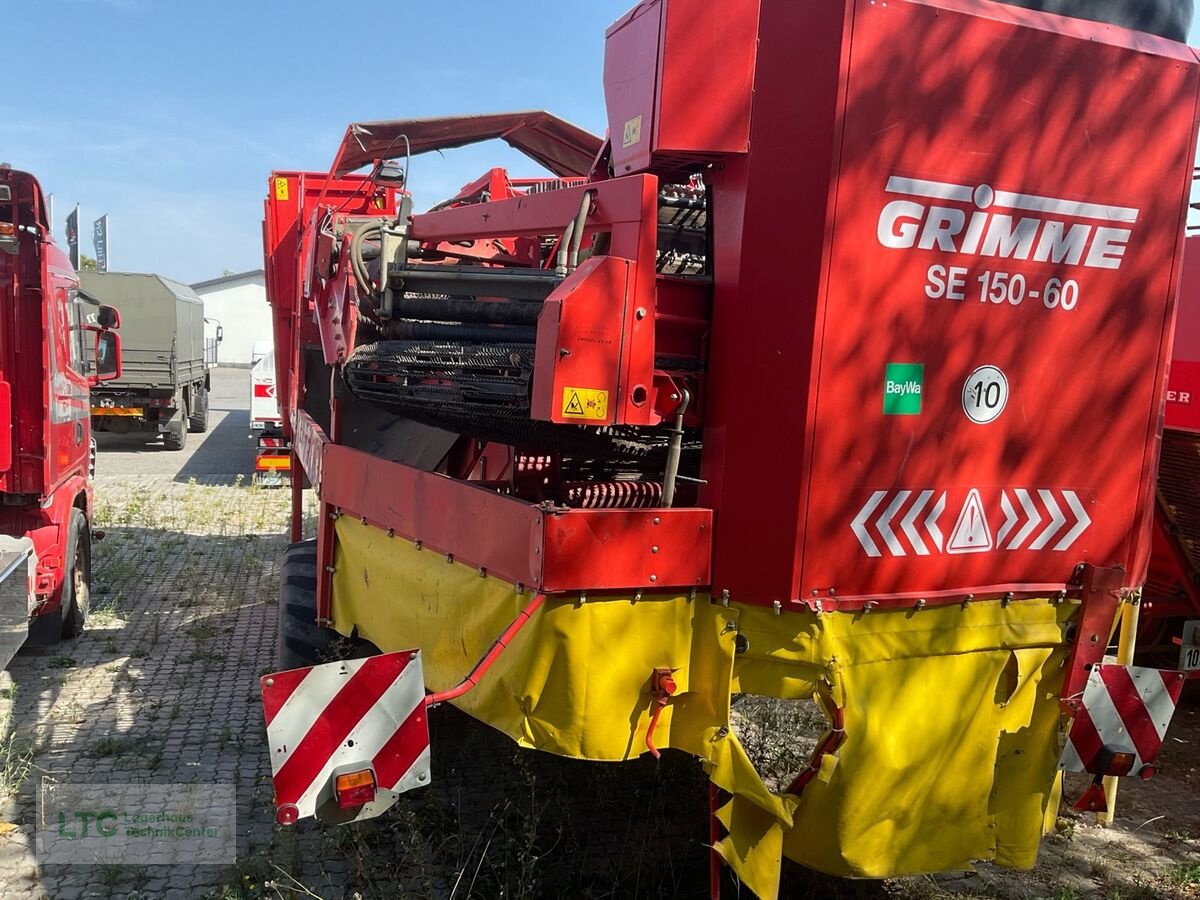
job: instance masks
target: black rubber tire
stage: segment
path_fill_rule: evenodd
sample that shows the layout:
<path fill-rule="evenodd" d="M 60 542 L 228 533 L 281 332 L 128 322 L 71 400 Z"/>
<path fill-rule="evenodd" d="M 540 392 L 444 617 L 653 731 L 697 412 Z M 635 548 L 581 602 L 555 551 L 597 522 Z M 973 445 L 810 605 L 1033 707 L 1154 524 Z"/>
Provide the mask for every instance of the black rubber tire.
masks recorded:
<path fill-rule="evenodd" d="M 286 550 L 281 568 L 279 607 L 279 637 L 277 660 L 281 671 L 334 661 L 364 657 L 377 654 L 379 650 L 365 640 L 346 637 L 331 629 L 316 624 L 317 558 L 316 540 L 309 540 L 290 545 Z"/>
<path fill-rule="evenodd" d="M 188 418 L 188 430 L 193 433 L 204 433 L 208 430 L 209 407 L 209 395 L 207 389 L 202 386 L 193 392 L 190 399 L 190 414 Z"/>
<path fill-rule="evenodd" d="M 167 431 L 163 432 L 164 447 L 168 450 L 177 451 L 183 450 L 186 446 L 188 430 L 188 410 L 186 400 L 179 398 L 180 405 L 176 413 L 169 422 Z"/>
<path fill-rule="evenodd" d="M 62 638 L 76 638 L 84 632 L 90 602 L 91 580 L 91 536 L 86 517 L 80 509 L 72 509 L 68 526 L 68 534 L 65 560 L 71 560 L 70 568 L 64 573 L 62 592 Z"/>

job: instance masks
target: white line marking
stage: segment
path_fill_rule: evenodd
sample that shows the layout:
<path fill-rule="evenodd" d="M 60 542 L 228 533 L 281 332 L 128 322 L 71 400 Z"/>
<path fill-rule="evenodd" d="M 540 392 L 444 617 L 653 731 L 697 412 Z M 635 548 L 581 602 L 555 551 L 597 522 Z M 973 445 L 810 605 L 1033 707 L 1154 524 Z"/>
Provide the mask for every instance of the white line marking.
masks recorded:
<path fill-rule="evenodd" d="M 939 552 L 941 552 L 943 547 L 943 535 L 939 528 L 937 523 L 944 511 L 946 504 L 946 492 L 943 492 L 929 514 L 924 523 L 924 528 L 930 535 Z"/>
<path fill-rule="evenodd" d="M 1125 223 L 1136 223 L 1139 213 L 1139 209 L 1069 200 L 997 190 L 995 194 L 995 205 L 1037 212 L 1050 213 L 1068 217 L 1078 217 Z"/>
<path fill-rule="evenodd" d="M 910 490 L 903 490 L 898 492 L 895 498 L 876 522 L 876 526 L 889 550 L 895 556 L 906 556 L 906 551 L 890 527 L 890 523 L 904 503 L 911 494 Z"/>
<path fill-rule="evenodd" d="M 1002 491 L 1000 501 L 1001 509 L 1005 516 L 1005 521 L 998 532 L 996 538 L 996 547 L 1000 547 L 1019 518 L 1008 498 L 1006 491 Z"/>
<path fill-rule="evenodd" d="M 895 176 L 891 176 L 888 181 L 886 191 L 893 193 L 900 193 L 934 199 L 943 199 L 964 202 L 971 202 L 973 197 L 974 189 L 969 186 Z"/>
<path fill-rule="evenodd" d="M 1013 489 L 1025 513 L 1029 517 L 1027 521 L 1013 538 L 1007 549 L 1012 550 L 1019 549 L 1021 545 L 1035 529 L 1042 519 L 1028 492 L 1023 489 Z"/>
<path fill-rule="evenodd" d="M 1042 489 L 1037 492 L 1051 515 L 1051 521 L 1034 542 L 1030 545 L 1029 550 L 1041 550 L 1065 523 L 1066 519 L 1062 512 L 1051 491 Z"/>
<path fill-rule="evenodd" d="M 1158 734 L 1160 742 L 1164 739 L 1169 724 L 1176 708 L 1175 701 L 1171 698 L 1167 687 L 1157 669 L 1130 666 L 1128 670 Z"/>
<path fill-rule="evenodd" d="M 1063 490 L 1063 495 L 1072 512 L 1078 520 L 1075 526 L 1062 537 L 1059 542 L 1053 549 L 1057 551 L 1063 551 L 1069 548 L 1091 524 L 1091 520 L 1075 492 L 1068 490 Z"/>
<path fill-rule="evenodd" d="M 886 491 L 875 491 L 860 510 L 851 524 L 851 528 L 867 555 L 871 557 L 878 557 L 882 555 L 866 527 L 866 521 L 886 496 Z"/>
<path fill-rule="evenodd" d="M 293 691 L 278 711 L 268 727 L 268 733 L 273 771 L 278 771 L 292 754 L 295 749 L 339 691 L 362 666 L 366 660 L 355 660 L 342 663 L 332 663 L 313 667 Z"/>
<path fill-rule="evenodd" d="M 933 490 L 925 490 L 920 493 L 912 506 L 901 522 L 901 529 L 911 543 L 917 555 L 924 556 L 929 555 L 930 551 L 925 545 L 915 527 L 916 520 L 933 495 Z"/>

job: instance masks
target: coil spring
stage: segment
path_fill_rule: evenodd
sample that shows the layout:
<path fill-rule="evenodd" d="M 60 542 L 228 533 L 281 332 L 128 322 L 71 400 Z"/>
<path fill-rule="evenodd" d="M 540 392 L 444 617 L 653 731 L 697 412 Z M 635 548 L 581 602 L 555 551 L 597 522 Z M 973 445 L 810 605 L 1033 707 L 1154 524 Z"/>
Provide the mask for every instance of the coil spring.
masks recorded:
<path fill-rule="evenodd" d="M 657 506 L 661 502 L 663 491 L 662 482 L 630 481 L 603 482 L 577 483 L 564 485 L 565 502 L 569 505 L 587 509 L 642 508 Z"/>

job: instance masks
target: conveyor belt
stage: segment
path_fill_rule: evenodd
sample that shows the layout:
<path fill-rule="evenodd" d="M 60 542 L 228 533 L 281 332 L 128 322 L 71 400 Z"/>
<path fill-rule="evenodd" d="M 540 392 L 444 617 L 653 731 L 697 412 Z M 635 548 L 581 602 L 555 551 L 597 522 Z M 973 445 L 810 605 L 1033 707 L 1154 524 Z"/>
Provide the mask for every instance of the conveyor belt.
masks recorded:
<path fill-rule="evenodd" d="M 359 347 L 345 363 L 344 376 L 349 389 L 359 398 L 391 410 L 416 421 L 486 440 L 565 453 L 601 456 L 614 459 L 648 459 L 666 455 L 667 433 L 644 429 L 559 425 L 530 419 L 530 383 L 533 368 L 534 344 L 464 343 L 421 341 L 381 341 Z"/>
<path fill-rule="evenodd" d="M 1194 573 L 1200 571 L 1200 435 L 1168 430 L 1164 432 L 1162 455 L 1158 480 L 1158 499 L 1174 528 L 1178 542 Z"/>

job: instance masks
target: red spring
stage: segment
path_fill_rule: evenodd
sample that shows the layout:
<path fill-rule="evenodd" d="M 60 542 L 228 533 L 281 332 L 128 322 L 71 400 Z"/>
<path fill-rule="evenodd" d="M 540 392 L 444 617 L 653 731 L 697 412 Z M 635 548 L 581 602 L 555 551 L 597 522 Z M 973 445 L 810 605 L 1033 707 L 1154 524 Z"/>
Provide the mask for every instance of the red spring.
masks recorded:
<path fill-rule="evenodd" d="M 567 504 L 587 509 L 614 508 L 644 508 L 656 506 L 661 502 L 663 490 L 661 482 L 613 481 L 612 482 L 578 483 L 565 485 L 565 496 Z"/>

